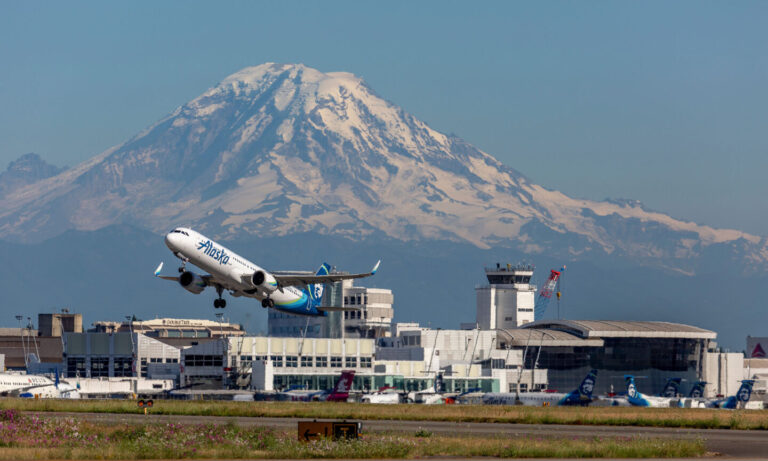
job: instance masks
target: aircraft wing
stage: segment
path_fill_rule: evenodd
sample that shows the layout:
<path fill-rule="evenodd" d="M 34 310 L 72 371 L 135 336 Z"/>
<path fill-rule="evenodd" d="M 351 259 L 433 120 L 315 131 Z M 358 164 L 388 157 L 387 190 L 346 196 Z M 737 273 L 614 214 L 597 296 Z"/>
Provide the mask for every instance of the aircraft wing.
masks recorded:
<path fill-rule="evenodd" d="M 179 276 L 168 276 L 160 275 L 163 265 L 162 261 L 157 268 L 154 273 L 155 277 L 165 280 L 179 282 Z M 214 276 L 207 274 L 198 275 L 203 279 L 206 286 L 224 285 L 224 284 L 216 280 Z"/>
<path fill-rule="evenodd" d="M 316 284 L 331 283 L 344 280 L 363 278 L 374 275 L 377 271 L 381 262 L 379 260 L 369 273 L 347 274 L 337 274 L 315 275 L 304 273 L 296 273 L 292 274 L 286 273 L 272 273 L 279 286 L 304 286 L 312 284 Z"/>

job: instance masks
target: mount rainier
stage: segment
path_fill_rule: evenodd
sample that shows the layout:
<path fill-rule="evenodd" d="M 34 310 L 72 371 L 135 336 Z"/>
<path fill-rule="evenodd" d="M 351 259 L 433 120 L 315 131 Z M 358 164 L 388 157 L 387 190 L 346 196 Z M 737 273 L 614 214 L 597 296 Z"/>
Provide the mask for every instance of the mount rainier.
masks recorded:
<path fill-rule="evenodd" d="M 159 233 L 179 224 L 192 225 L 215 238 L 232 240 L 247 236 L 274 237 L 306 232 L 360 239 L 384 237 L 400 241 L 438 240 L 470 243 L 479 248 L 508 248 L 525 253 L 574 258 L 590 255 L 609 255 L 692 274 L 716 253 L 743 267 L 765 270 L 768 253 L 767 239 L 735 230 L 723 230 L 678 220 L 631 201 L 594 201 L 577 199 L 530 182 L 525 176 L 457 137 L 442 134 L 376 94 L 359 77 L 343 72 L 324 73 L 302 65 L 267 64 L 240 70 L 126 142 L 64 172 L 49 168 L 38 180 L 11 181 L 1 189 L 0 228 L 8 241 L 35 243 L 71 230 L 95 230 L 123 222 Z"/>

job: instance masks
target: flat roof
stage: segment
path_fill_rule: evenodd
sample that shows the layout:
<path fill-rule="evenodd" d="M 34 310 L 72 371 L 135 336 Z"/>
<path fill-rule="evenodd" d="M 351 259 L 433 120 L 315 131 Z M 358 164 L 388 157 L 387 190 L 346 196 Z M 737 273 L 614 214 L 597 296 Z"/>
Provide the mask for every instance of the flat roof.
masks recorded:
<path fill-rule="evenodd" d="M 635 337 L 648 338 L 673 338 L 696 339 L 716 339 L 717 334 L 712 331 L 689 325 L 668 322 L 652 321 L 616 321 L 594 320 L 541 320 L 521 326 L 525 328 L 556 330 L 571 333 L 582 338 L 608 338 L 612 337 L 623 338 Z"/>

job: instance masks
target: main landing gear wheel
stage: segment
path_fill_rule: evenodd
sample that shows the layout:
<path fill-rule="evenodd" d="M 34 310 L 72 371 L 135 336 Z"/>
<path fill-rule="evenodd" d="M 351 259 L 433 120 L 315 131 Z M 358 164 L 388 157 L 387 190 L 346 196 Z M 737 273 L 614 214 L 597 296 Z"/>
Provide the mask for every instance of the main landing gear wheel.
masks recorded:
<path fill-rule="evenodd" d="M 214 308 L 225 308 L 226 306 L 226 301 L 222 296 L 224 289 L 221 285 L 216 285 L 216 291 L 218 295 L 218 299 L 214 299 Z"/>

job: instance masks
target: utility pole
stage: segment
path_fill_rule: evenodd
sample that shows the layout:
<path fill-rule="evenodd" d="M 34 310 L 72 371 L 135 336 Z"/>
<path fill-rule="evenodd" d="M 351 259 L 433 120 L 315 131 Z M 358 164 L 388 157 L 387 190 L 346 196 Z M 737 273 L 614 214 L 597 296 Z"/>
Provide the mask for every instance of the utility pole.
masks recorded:
<path fill-rule="evenodd" d="M 18 321 L 20 337 L 22 345 L 23 356 L 25 364 L 25 368 L 28 366 L 26 349 L 24 341 L 23 329 L 21 325 L 21 321 L 24 317 L 21 315 L 16 315 L 15 317 Z"/>

